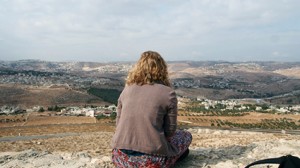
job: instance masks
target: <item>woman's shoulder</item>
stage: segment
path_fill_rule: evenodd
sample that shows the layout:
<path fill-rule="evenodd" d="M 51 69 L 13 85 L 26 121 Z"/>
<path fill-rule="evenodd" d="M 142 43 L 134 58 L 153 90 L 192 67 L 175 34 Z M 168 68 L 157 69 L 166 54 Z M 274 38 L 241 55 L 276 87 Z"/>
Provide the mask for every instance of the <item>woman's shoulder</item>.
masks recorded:
<path fill-rule="evenodd" d="M 140 85 L 134 84 L 125 86 L 124 90 L 122 91 L 127 90 L 148 90 L 153 92 L 157 91 L 158 92 L 176 92 L 170 87 L 162 84 L 156 83 L 154 84 L 148 84 Z"/>
<path fill-rule="evenodd" d="M 151 88 L 155 88 L 159 90 L 169 91 L 173 91 L 174 90 L 170 87 L 159 83 L 155 83 L 151 85 L 147 85 Z"/>
<path fill-rule="evenodd" d="M 152 90 L 154 90 L 161 95 L 163 94 L 167 95 L 171 96 L 169 95 L 174 96 L 174 95 L 176 96 L 175 90 L 172 88 L 168 86 L 161 84 L 153 84 L 153 88 L 156 88 Z"/>

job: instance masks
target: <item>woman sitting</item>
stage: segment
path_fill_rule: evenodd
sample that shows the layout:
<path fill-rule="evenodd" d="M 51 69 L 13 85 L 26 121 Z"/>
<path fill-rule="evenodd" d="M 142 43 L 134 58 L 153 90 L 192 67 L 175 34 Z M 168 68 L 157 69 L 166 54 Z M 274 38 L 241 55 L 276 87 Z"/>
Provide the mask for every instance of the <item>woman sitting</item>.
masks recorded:
<path fill-rule="evenodd" d="M 116 124 L 116 131 L 113 137 L 112 142 L 113 151 L 112 152 L 112 161 L 116 167 L 164 167 L 172 167 L 175 163 L 188 155 L 188 148 L 192 140 L 192 136 L 189 132 L 181 130 L 176 130 L 177 124 L 177 100 L 175 91 L 171 87 L 168 75 L 167 67 L 166 63 L 159 53 L 152 51 L 145 51 L 142 55 L 134 67 L 128 75 L 125 87 L 118 100 Z"/>

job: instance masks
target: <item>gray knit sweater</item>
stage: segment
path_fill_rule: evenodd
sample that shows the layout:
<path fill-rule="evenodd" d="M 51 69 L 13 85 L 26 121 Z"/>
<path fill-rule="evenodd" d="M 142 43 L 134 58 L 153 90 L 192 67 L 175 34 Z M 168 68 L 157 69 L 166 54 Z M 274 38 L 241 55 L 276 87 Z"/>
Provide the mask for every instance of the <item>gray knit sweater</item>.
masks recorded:
<path fill-rule="evenodd" d="M 112 140 L 112 148 L 123 149 L 138 151 L 143 153 L 160 155 L 165 156 L 173 156 L 178 154 L 178 149 L 170 144 L 167 139 L 175 133 L 177 124 L 177 100 L 175 92 L 171 88 L 161 84 L 145 85 L 140 86 L 133 84 L 125 87 L 120 96 L 118 102 L 116 125 L 116 131 Z"/>

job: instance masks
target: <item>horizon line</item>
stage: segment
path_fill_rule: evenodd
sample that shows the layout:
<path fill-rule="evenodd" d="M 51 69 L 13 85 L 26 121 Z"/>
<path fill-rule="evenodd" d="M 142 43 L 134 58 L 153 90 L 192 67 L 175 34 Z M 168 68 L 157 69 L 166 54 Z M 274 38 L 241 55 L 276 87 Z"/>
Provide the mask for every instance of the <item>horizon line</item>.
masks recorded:
<path fill-rule="evenodd" d="M 262 62 L 277 63 L 300 63 L 300 61 L 282 61 L 260 60 L 256 60 L 240 61 L 236 61 L 218 60 L 166 60 L 166 62 L 171 62 L 169 63 L 178 62 L 216 62 L 233 63 L 258 63 Z M 46 60 L 36 59 L 21 59 L 19 60 L 0 60 L 0 62 L 20 62 L 24 61 L 24 62 L 28 61 L 43 62 L 57 62 L 55 63 L 62 62 L 72 62 L 89 63 L 132 63 L 137 62 L 137 60 L 133 61 L 102 61 L 104 62 L 96 61 L 89 61 L 73 60 L 55 61 Z"/>

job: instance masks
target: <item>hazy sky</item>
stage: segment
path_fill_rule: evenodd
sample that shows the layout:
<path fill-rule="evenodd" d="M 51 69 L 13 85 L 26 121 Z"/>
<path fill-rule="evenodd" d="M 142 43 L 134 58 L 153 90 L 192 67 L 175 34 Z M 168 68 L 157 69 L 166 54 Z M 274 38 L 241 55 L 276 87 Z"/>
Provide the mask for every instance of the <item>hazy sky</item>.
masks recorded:
<path fill-rule="evenodd" d="M 300 61 L 300 0 L 105 0 L 0 0 L 0 60 L 40 59 L 54 61 L 95 61 L 99 62 L 118 61 L 136 61 L 144 50 L 156 50 L 168 61 L 181 60 L 198 60 L 253 61 Z"/>

